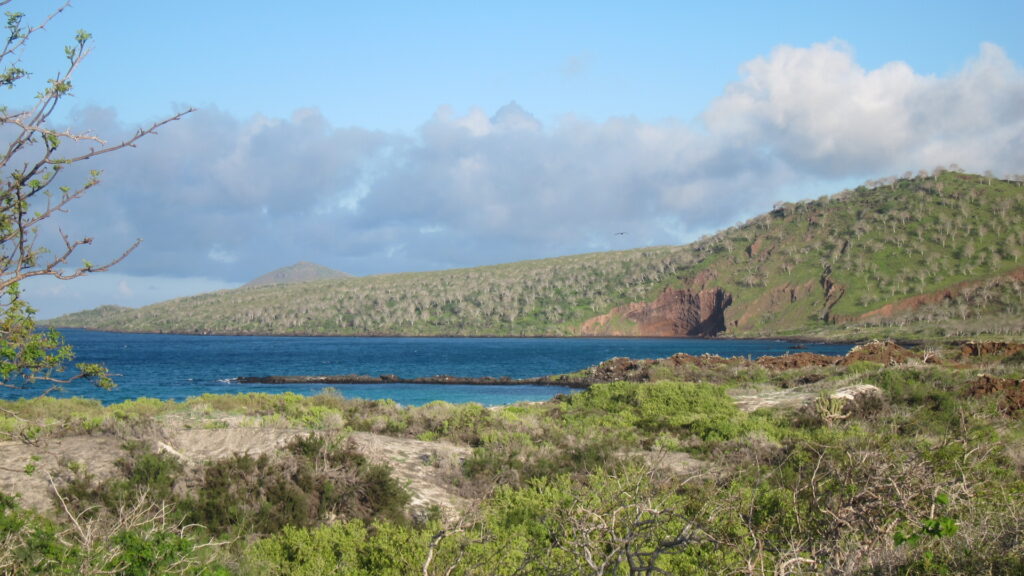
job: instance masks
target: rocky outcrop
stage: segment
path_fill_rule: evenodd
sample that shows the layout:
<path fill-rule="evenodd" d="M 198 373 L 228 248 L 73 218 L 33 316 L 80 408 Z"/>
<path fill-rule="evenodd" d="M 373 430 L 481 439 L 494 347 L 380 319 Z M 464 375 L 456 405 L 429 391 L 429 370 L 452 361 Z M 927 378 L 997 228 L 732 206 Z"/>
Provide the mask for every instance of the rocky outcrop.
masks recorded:
<path fill-rule="evenodd" d="M 392 374 L 383 374 L 378 376 L 351 374 L 341 375 L 287 375 L 241 376 L 234 380 L 242 384 L 323 384 L 338 385 L 361 384 L 397 383 L 412 384 L 504 386 L 559 386 L 573 388 L 581 388 L 586 386 L 588 382 L 566 375 L 545 376 L 537 378 L 515 379 L 504 377 L 464 377 L 441 374 L 427 377 L 405 378 Z"/>
<path fill-rule="evenodd" d="M 820 279 L 820 283 L 824 293 L 825 302 L 819 316 L 823 321 L 828 322 L 831 320 L 831 310 L 845 294 L 845 287 L 835 282 L 831 276 L 831 265 L 826 265 L 824 270 Z"/>
<path fill-rule="evenodd" d="M 644 382 L 650 380 L 650 368 L 657 361 L 646 359 L 636 359 L 615 357 L 589 369 L 586 380 L 593 382 L 603 382 L 626 381 Z"/>
<path fill-rule="evenodd" d="M 963 356 L 971 356 L 975 357 L 999 355 L 1000 356 L 1006 356 L 1018 353 L 1024 351 L 1024 343 L 1010 342 L 977 342 L 971 341 L 961 344 L 961 352 Z"/>
<path fill-rule="evenodd" d="M 811 297 L 818 292 L 814 280 L 809 280 L 803 283 L 787 283 L 770 289 L 766 289 L 753 301 L 741 308 L 742 314 L 731 321 L 730 327 L 742 330 L 750 329 L 756 326 L 761 319 L 768 314 L 782 310 L 797 302 Z"/>
<path fill-rule="evenodd" d="M 766 243 L 763 237 L 758 237 L 752 244 L 747 247 L 746 252 L 749 257 L 763 262 L 769 258 L 774 248 L 773 246 Z"/>
<path fill-rule="evenodd" d="M 831 356 L 805 352 L 790 354 L 778 356 L 765 356 L 757 358 L 757 364 L 762 367 L 775 371 L 793 370 L 810 367 L 818 367 L 833 366 L 839 363 L 842 359 L 842 357 Z"/>
<path fill-rule="evenodd" d="M 863 361 L 872 362 L 889 366 L 903 364 L 919 358 L 918 354 L 891 341 L 881 341 L 877 340 L 856 346 L 845 355 L 840 364 L 847 365 Z"/>
<path fill-rule="evenodd" d="M 1004 413 L 1011 416 L 1024 414 L 1024 379 L 1001 378 L 986 374 L 981 374 L 968 390 L 967 395 L 975 397 L 994 395 L 999 395 L 998 408 Z"/>
<path fill-rule="evenodd" d="M 757 330 L 770 318 L 777 322 L 789 314 L 791 320 L 798 315 L 801 319 L 807 314 L 814 314 L 824 322 L 832 322 L 832 308 L 842 299 L 846 292 L 845 287 L 834 280 L 830 266 L 826 265 L 818 279 L 801 282 L 788 282 L 768 288 L 764 288 L 754 300 L 737 304 L 731 311 L 731 316 L 726 319 L 729 328 L 737 331 Z"/>
<path fill-rule="evenodd" d="M 581 335 L 665 337 L 700 336 L 713 336 L 726 330 L 724 310 L 732 303 L 732 296 L 719 288 L 681 289 L 668 288 L 653 302 L 633 303 L 618 307 L 608 313 L 588 320 L 581 326 Z"/>

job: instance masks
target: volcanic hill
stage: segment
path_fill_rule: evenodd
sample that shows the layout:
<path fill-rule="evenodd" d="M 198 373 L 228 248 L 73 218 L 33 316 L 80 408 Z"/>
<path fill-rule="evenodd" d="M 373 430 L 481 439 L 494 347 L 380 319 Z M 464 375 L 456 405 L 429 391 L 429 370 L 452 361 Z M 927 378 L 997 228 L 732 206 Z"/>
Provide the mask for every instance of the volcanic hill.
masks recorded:
<path fill-rule="evenodd" d="M 125 331 L 251 334 L 575 336 L 791 336 L 852 339 L 879 336 L 942 338 L 993 335 L 1019 339 L 1024 332 L 1024 262 L 1024 196 L 1021 181 L 939 170 L 932 173 L 885 179 L 814 200 L 779 204 L 771 211 L 691 244 L 579 255 L 467 269 L 254 286 L 183 298 L 136 309 L 105 309 L 103 314 L 81 313 L 55 319 L 51 325 Z"/>

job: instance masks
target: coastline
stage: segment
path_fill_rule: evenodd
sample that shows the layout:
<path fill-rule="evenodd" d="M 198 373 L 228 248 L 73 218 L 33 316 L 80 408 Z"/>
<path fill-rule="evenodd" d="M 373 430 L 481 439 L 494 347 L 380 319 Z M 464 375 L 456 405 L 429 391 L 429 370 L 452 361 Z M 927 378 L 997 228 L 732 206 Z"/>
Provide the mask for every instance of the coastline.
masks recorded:
<path fill-rule="evenodd" d="M 531 339 L 602 340 L 719 341 L 768 341 L 791 342 L 798 344 L 811 344 L 815 343 L 845 345 L 854 345 L 871 340 L 863 338 L 820 338 L 790 335 L 766 336 L 746 336 L 740 335 L 718 336 L 637 336 L 530 334 L 507 335 L 497 334 L 424 334 L 378 333 L 351 334 L 332 333 L 226 332 L 214 331 L 193 332 L 181 331 L 136 331 L 51 325 L 44 322 L 38 323 L 43 327 L 55 329 L 59 332 L 71 330 L 102 333 L 140 335 L 160 335 L 202 337 L 247 337 L 316 338 L 418 339 Z M 891 338 L 891 340 L 912 345 L 920 344 L 925 341 L 917 340 Z"/>
<path fill-rule="evenodd" d="M 354 385 L 367 384 L 417 384 L 450 385 L 507 386 L 553 386 L 577 389 L 584 389 L 590 386 L 590 381 L 575 379 L 564 376 L 547 376 L 536 378 L 519 379 L 487 377 L 460 377 L 448 375 L 436 375 L 431 377 L 407 378 L 387 374 L 379 376 L 349 374 L 345 375 L 291 375 L 245 376 L 236 378 L 235 381 L 240 384 L 279 384 L 283 385 L 304 384 Z"/>

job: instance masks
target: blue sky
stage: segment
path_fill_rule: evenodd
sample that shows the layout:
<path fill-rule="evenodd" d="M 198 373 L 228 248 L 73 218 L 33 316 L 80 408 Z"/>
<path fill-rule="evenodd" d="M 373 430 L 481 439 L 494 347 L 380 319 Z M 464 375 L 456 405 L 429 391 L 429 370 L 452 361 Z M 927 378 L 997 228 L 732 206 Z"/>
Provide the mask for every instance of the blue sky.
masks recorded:
<path fill-rule="evenodd" d="M 58 223 L 65 231 L 97 237 L 88 258 L 98 262 L 141 236 L 145 243 L 113 272 L 69 283 L 35 282 L 25 287 L 43 317 L 105 304 L 140 305 L 169 297 L 237 285 L 275 268 L 306 259 L 359 275 L 470 266 L 591 251 L 686 242 L 764 211 L 777 201 L 819 196 L 868 179 L 955 162 L 971 170 L 1024 173 L 1024 42 L 1015 26 L 1024 20 L 1024 2 L 742 2 L 738 3 L 620 2 L 296 2 L 142 2 L 79 0 L 34 39 L 21 59 L 38 81 L 59 67 L 63 45 L 80 27 L 94 34 L 93 50 L 75 79 L 75 96 L 54 119 L 113 139 L 189 105 L 201 110 L 128 151 L 96 161 L 105 181 Z M 58 3 L 41 0 L 9 6 L 37 19 Z M 35 86 L 4 94 L 9 107 L 23 105 Z"/>
<path fill-rule="evenodd" d="M 336 127 L 353 125 L 384 130 L 414 131 L 443 104 L 463 112 L 474 106 L 492 112 L 514 99 L 547 124 L 568 113 L 597 121 L 614 116 L 635 116 L 646 121 L 695 118 L 733 80 L 744 63 L 781 45 L 804 47 L 836 39 L 848 42 L 860 65 L 871 70 L 893 61 L 905 61 L 920 75 L 944 75 L 957 72 L 984 41 L 1000 45 L 1015 62 L 1023 46 L 1017 28 L 1024 13 L 1021 2 L 635 2 L 349 2 L 307 1 L 294 3 L 187 0 L 170 3 L 81 0 L 49 27 L 56 43 L 82 28 L 95 35 L 94 52 L 76 82 L 79 103 L 115 107 L 124 121 L 140 122 L 159 117 L 179 104 L 220 108 L 244 117 L 255 113 L 284 118 L 300 107 L 317 107 Z"/>

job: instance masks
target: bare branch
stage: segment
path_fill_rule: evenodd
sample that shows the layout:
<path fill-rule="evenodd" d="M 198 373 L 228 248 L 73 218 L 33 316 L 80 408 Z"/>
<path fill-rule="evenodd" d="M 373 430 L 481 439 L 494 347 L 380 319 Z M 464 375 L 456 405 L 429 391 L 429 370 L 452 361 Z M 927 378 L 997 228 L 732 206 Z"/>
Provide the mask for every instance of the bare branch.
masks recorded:
<path fill-rule="evenodd" d="M 44 29 L 54 18 L 60 14 L 71 5 L 71 0 L 67 0 L 63 5 L 59 7 L 45 18 L 41 23 L 33 27 L 27 27 L 18 38 L 9 38 L 7 43 L 2 51 L 0 51 L 0 61 L 22 48 L 32 34 Z M 0 4 L 0 6 L 5 6 L 12 0 L 3 0 Z"/>
<path fill-rule="evenodd" d="M 147 128 L 139 129 L 132 137 L 117 144 L 96 150 L 92 149 L 86 154 L 75 157 L 63 159 L 59 162 L 61 164 L 78 162 L 128 147 L 133 147 L 137 141 L 147 135 L 156 134 L 157 129 L 167 124 L 178 120 L 195 111 L 197 109 L 191 107 L 186 110 L 163 120 L 156 122 Z M 55 160 L 50 163 L 58 163 Z"/>
<path fill-rule="evenodd" d="M 40 276 L 68 280 L 107 270 L 121 262 L 139 246 L 139 239 L 110 261 L 96 265 L 84 261 L 79 265 L 70 264 L 75 253 L 93 242 L 91 237 L 72 238 L 59 229 L 59 246 L 43 246 L 40 231 L 55 215 L 68 212 L 69 205 L 99 183 L 99 172 L 93 171 L 81 185 L 53 187 L 67 166 L 136 145 L 144 137 L 156 133 L 158 129 L 193 112 L 192 107 L 139 129 L 124 140 L 111 144 L 91 132 L 52 128 L 49 124 L 52 115 L 63 99 L 72 93 L 72 79 L 91 50 L 91 35 L 79 31 L 71 45 L 65 47 L 66 61 L 62 69 L 48 79 L 33 102 L 20 109 L 11 111 L 0 105 L 0 126 L 7 128 L 5 142 L 0 153 L 0 170 L 4 173 L 0 182 L 0 315 L 6 347 L 2 358 L 3 377 L 0 388 L 22 388 L 35 383 L 49 383 L 44 395 L 74 380 L 95 376 L 103 387 L 113 384 L 103 371 L 92 365 L 79 365 L 80 374 L 66 378 L 56 377 L 73 358 L 61 339 L 35 332 L 34 311 L 18 298 L 22 279 Z M 29 39 L 71 5 L 67 0 L 36 26 L 24 24 L 22 13 L 7 13 L 7 39 L 0 39 L 0 63 L 7 59 L 0 71 L 0 86 L 12 87 L 30 75 L 19 67 L 17 58 Z M 67 157 L 58 150 L 63 143 L 78 143 Z M 11 0 L 0 0 L 0 6 L 7 6 Z"/>

